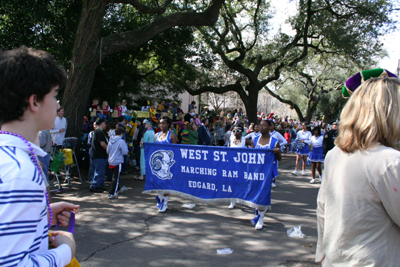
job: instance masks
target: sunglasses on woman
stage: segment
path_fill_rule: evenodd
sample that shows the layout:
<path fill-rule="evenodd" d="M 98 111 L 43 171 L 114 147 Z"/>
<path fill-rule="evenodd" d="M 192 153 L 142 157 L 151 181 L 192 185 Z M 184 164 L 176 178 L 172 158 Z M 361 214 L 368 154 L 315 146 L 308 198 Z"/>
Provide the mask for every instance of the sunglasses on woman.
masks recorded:
<path fill-rule="evenodd" d="M 235 133 L 239 133 L 243 131 L 241 130 L 234 130 L 231 132 Z"/>

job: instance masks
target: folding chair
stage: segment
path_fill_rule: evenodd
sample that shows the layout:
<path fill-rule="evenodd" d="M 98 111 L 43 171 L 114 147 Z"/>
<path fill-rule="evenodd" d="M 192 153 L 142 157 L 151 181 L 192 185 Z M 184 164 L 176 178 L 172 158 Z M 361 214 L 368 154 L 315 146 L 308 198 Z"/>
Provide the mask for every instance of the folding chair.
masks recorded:
<path fill-rule="evenodd" d="M 76 137 L 69 137 L 64 139 L 62 147 L 62 151 L 64 149 L 72 149 L 73 161 L 73 163 L 72 164 L 64 165 L 65 175 L 66 176 L 65 179 L 67 180 L 68 184 L 69 188 L 70 186 L 70 182 L 72 170 L 72 167 L 76 167 L 77 168 L 80 180 L 80 184 L 82 185 L 83 183 L 76 155 L 75 150 L 75 148 L 78 142 L 78 138 Z"/>
<path fill-rule="evenodd" d="M 57 191 L 62 189 L 61 183 L 60 180 L 60 175 L 62 175 L 58 172 L 56 172 L 52 171 L 55 177 L 56 177 L 56 181 L 58 185 L 58 188 L 50 190 L 52 192 Z M 53 145 L 51 149 L 50 157 L 51 161 L 52 162 L 53 162 L 56 151 L 61 149 L 62 146 L 54 145 Z M 49 176 L 50 174 L 51 169 L 50 167 L 49 170 Z M 52 163 L 51 162 L 50 166 L 51 168 Z"/>

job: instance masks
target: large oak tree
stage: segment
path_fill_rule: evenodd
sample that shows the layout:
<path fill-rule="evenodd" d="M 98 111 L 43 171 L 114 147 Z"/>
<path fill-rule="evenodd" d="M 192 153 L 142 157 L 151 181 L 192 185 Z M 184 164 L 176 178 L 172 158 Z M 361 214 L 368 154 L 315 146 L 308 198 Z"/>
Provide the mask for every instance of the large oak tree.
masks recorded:
<path fill-rule="evenodd" d="M 102 58 L 96 69 L 90 94 L 91 98 L 98 97 L 102 100 L 108 100 L 110 105 L 124 98 L 139 94 L 144 97 L 158 93 L 159 97 L 171 96 L 171 90 L 175 94 L 181 92 L 182 88 L 176 88 L 170 78 L 185 73 L 185 58 L 192 53 L 187 47 L 192 43 L 194 27 L 190 26 L 181 26 L 167 29 L 159 33 L 149 41 L 137 47 L 125 49 Z M 74 44 L 83 6 L 83 0 L 60 0 L 54 1 L 38 0 L 32 1 L 18 0 L 4 2 L 0 7 L 0 50 L 6 50 L 23 45 L 45 50 L 51 53 L 69 72 Z M 101 26 L 99 36 L 105 37 L 115 34 L 139 29 L 148 26 L 150 22 L 177 11 L 188 10 L 183 4 L 180 8 L 173 8 L 173 2 L 164 14 L 139 12 L 135 6 L 127 4 L 107 4 Z M 200 12 L 209 6 L 205 5 L 196 8 Z M 60 97 L 62 101 L 63 89 L 61 88 Z M 147 3 L 157 5 L 156 1 Z"/>
<path fill-rule="evenodd" d="M 148 42 L 153 38 L 162 32 L 173 27 L 186 25 L 197 26 L 212 26 L 217 21 L 220 9 L 225 0 L 215 0 L 211 2 L 186 1 L 178 2 L 171 0 L 166 0 L 162 3 L 155 1 L 149 1 L 145 4 L 138 0 L 84 0 L 80 19 L 74 45 L 73 53 L 68 81 L 64 92 L 63 99 L 66 117 L 69 123 L 68 135 L 79 135 L 80 126 L 88 104 L 90 92 L 95 74 L 96 68 L 102 60 L 108 56 L 129 49 L 136 48 Z M 133 6 L 137 12 L 144 14 L 153 14 L 157 15 L 145 25 L 140 26 L 136 29 L 103 36 L 101 34 L 102 25 L 107 6 L 111 4 L 127 4 Z"/>
<path fill-rule="evenodd" d="M 220 19 L 214 27 L 198 27 L 204 42 L 213 54 L 217 55 L 218 62 L 214 62 L 214 68 L 219 71 L 224 68 L 226 72 L 225 79 L 212 79 L 199 77 L 196 83 L 184 84 L 187 91 L 193 95 L 197 95 L 206 92 L 223 93 L 234 90 L 241 98 L 244 103 L 250 121 L 256 121 L 258 93 L 270 83 L 279 79 L 283 71 L 288 71 L 304 60 L 310 55 L 327 54 L 337 54 L 345 56 L 357 62 L 362 63 L 381 52 L 382 45 L 377 38 L 388 31 L 393 22 L 389 16 L 393 9 L 392 2 L 383 0 L 375 1 L 351 0 L 297 0 L 297 14 L 288 19 L 292 29 L 292 33 L 279 32 L 272 37 L 268 23 L 270 16 L 268 1 L 259 0 L 255 3 L 246 1 L 227 1 L 221 11 Z"/>

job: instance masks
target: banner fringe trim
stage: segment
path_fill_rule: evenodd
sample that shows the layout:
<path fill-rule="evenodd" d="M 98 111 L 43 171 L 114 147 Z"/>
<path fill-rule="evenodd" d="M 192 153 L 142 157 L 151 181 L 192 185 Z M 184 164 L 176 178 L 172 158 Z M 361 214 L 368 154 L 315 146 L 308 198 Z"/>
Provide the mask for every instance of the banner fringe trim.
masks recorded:
<path fill-rule="evenodd" d="M 146 194 L 161 193 L 174 195 L 180 197 L 189 199 L 195 201 L 199 203 L 229 203 L 230 201 L 234 201 L 237 203 L 247 206 L 251 208 L 266 210 L 272 210 L 271 205 L 259 205 L 252 202 L 236 198 L 228 198 L 208 199 L 204 199 L 188 194 L 173 190 L 172 190 L 151 189 L 153 190 L 146 190 L 142 192 Z"/>

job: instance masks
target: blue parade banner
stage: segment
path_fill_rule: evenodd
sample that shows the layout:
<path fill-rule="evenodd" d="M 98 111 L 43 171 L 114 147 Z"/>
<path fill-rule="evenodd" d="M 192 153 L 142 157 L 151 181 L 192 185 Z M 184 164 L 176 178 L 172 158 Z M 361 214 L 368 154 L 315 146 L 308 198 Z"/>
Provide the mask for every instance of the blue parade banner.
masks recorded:
<path fill-rule="evenodd" d="M 170 144 L 144 143 L 144 149 L 146 168 L 145 193 L 153 193 L 162 192 L 180 196 L 204 203 L 228 202 L 232 200 L 254 208 L 270 208 L 271 202 L 271 183 L 273 176 L 272 168 L 275 157 L 273 151 L 268 149 L 240 148 Z"/>

